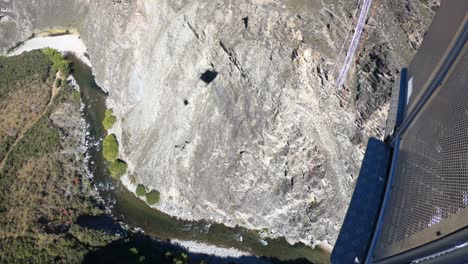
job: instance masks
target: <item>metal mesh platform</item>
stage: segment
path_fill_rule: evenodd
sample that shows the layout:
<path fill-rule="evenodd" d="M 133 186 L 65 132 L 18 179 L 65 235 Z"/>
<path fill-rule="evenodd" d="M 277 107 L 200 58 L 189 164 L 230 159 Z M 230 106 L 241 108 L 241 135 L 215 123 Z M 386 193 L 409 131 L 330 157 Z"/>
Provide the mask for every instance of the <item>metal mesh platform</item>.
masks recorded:
<path fill-rule="evenodd" d="M 442 237 L 467 226 L 468 218 L 468 73 L 468 47 L 466 43 L 457 60 L 452 66 L 441 86 L 426 104 L 411 125 L 402 136 L 398 158 L 396 165 L 396 172 L 389 203 L 384 219 L 382 232 L 375 253 L 375 259 L 382 259 L 422 245 Z"/>
<path fill-rule="evenodd" d="M 408 75 L 413 77 L 412 85 L 407 94 L 408 98 L 405 116 L 407 118 L 417 105 L 423 95 L 426 91 L 427 85 L 434 77 L 437 71 L 441 69 L 441 62 L 445 60 L 449 50 L 452 48 L 452 43 L 458 31 L 463 30 L 468 5 L 466 0 L 446 0 L 441 2 L 441 6 L 435 17 L 430 29 L 424 37 L 424 39 L 417 53 L 408 68 Z"/>

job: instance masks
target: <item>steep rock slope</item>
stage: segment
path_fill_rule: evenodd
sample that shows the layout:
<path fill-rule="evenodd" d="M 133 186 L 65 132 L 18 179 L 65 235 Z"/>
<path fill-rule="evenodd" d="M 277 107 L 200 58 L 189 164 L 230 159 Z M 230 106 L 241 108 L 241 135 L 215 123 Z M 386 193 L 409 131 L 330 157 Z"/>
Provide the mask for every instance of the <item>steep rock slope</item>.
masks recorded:
<path fill-rule="evenodd" d="M 375 1 L 359 52 L 343 91 L 337 91 L 332 82 L 345 55 L 339 52 L 347 34 L 352 27 L 352 18 L 357 1 L 282 0 L 166 1 L 122 0 L 104 1 L 68 0 L 26 1 L 2 0 L 0 4 L 2 11 L 0 29 L 5 36 L 0 43 L 3 50 L 30 35 L 34 30 L 49 26 L 77 26 L 88 47 L 97 80 L 110 95 L 109 104 L 119 118 L 115 130 L 131 170 L 139 182 L 161 192 L 162 198 L 158 208 L 170 214 L 189 219 L 210 219 L 232 225 L 236 224 L 258 229 L 267 228 L 270 236 L 284 235 L 290 242 L 299 241 L 311 243 L 321 240 L 334 241 L 347 207 L 362 156 L 365 137 L 382 135 L 391 86 L 397 78 L 399 69 L 409 61 L 417 48 L 437 6 L 435 1 Z M 73 15 L 57 16 L 52 14 L 67 14 L 74 10 Z"/>

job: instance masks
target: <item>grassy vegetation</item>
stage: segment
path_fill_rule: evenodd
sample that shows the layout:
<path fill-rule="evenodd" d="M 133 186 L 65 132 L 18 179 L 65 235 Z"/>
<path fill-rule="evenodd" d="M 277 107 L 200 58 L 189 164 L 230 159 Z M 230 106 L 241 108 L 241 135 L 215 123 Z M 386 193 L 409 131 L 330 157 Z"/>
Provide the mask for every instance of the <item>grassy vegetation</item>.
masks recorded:
<path fill-rule="evenodd" d="M 112 109 L 107 109 L 105 113 L 105 117 L 102 123 L 103 126 L 105 130 L 109 130 L 113 126 L 116 121 L 116 117 L 112 115 L 114 114 L 113 113 Z"/>
<path fill-rule="evenodd" d="M 58 71 L 62 73 L 65 78 L 67 78 L 70 73 L 71 68 L 71 64 L 69 60 L 59 52 L 57 50 L 49 48 L 46 48 L 41 51 L 53 62 L 52 70 L 54 73 Z"/>
<path fill-rule="evenodd" d="M 94 215 L 104 213 L 90 193 L 87 180 L 81 173 L 82 164 L 76 161 L 76 156 L 68 151 L 63 152 L 64 148 L 70 144 L 70 139 L 63 136 L 65 132 L 55 126 L 49 115 L 62 108 L 64 103 L 73 105 L 79 119 L 79 103 L 73 100 L 73 90 L 65 83 L 61 83 L 58 93 L 50 104 L 52 87 L 54 83 L 54 74 L 50 71 L 53 66 L 46 55 L 38 50 L 18 56 L 6 58 L 0 57 L 0 89 L 2 116 L 0 120 L 0 131 L 8 136 L 1 142 L 0 149 L 4 160 L 0 168 L 0 263 L 79 263 L 94 245 L 85 239 L 90 236 L 95 243 L 105 240 L 102 244 L 109 243 L 108 237 L 99 232 L 79 229 L 74 222 L 79 215 Z M 15 136 L 9 136 L 8 131 L 16 130 Z"/>
<path fill-rule="evenodd" d="M 15 147 L 7 158 L 4 165 L 3 169 L 0 173 L 2 176 L 16 173 L 30 158 L 38 158 L 49 153 L 60 150 L 60 138 L 58 130 L 53 129 L 48 118 L 44 117 L 39 120 L 23 137 L 19 143 Z M 0 181 L 0 187 L 8 187 L 1 185 L 6 181 Z"/>
<path fill-rule="evenodd" d="M 119 145 L 116 137 L 114 134 L 110 134 L 105 137 L 103 141 L 103 155 L 105 159 L 112 163 L 116 161 L 119 155 Z"/>
<path fill-rule="evenodd" d="M 113 162 L 110 167 L 109 170 L 111 174 L 114 178 L 118 179 L 124 175 L 126 173 L 127 169 L 127 165 L 124 161 L 120 160 L 117 160 Z"/>
<path fill-rule="evenodd" d="M 160 193 L 158 191 L 154 190 L 153 190 L 148 193 L 146 193 L 146 199 L 148 203 L 148 204 L 153 205 L 158 203 L 160 199 Z"/>
<path fill-rule="evenodd" d="M 30 52 L 30 53 L 12 57 L 0 57 L 0 157 L 0 161 L 3 160 L 14 143 L 25 127 L 28 127 L 36 121 L 46 108 L 51 96 L 51 86 L 53 79 L 49 73 L 49 68 L 53 65 L 46 56 L 39 51 Z"/>
<path fill-rule="evenodd" d="M 0 260 L 9 261 L 3 263 L 79 263 L 84 257 L 87 252 L 83 246 L 76 240 L 61 236 L 54 238 L 49 238 L 48 236 L 42 237 L 32 237 L 24 236 L 22 237 L 11 237 L 3 239 L 0 242 L 2 242 L 0 246 L 1 252 Z"/>
<path fill-rule="evenodd" d="M 1 131 L 0 134 L 0 161 L 4 159 L 10 148 L 14 142 L 15 140 L 15 138 L 11 136 L 7 135 L 4 135 Z"/>
<path fill-rule="evenodd" d="M 22 54 L 18 56 L 8 57 L 0 57 L 0 101 L 2 101 L 8 97 L 10 93 L 15 92 L 18 90 L 29 90 L 38 84 L 45 83 L 50 76 L 49 69 L 52 65 L 51 61 L 41 51 L 33 51 L 31 52 Z"/>
<path fill-rule="evenodd" d="M 81 98 L 81 96 L 80 92 L 75 90 L 74 92 L 73 90 L 73 99 L 78 102 L 80 102 Z"/>

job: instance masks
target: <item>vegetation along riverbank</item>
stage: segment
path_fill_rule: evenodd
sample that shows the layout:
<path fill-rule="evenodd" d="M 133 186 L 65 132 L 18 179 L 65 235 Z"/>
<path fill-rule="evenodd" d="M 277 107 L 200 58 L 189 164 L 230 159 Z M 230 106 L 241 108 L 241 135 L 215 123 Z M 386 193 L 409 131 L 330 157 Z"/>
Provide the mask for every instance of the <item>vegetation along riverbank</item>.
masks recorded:
<path fill-rule="evenodd" d="M 10 57 L 0 57 L 0 148 L 0 263 L 73 263 L 92 262 L 99 259 L 101 251 L 120 252 L 107 257 L 108 260 L 116 256 L 127 263 L 145 263 L 159 261 L 184 263 L 188 261 L 188 256 L 182 248 L 161 243 L 142 234 L 127 232 L 110 218 L 105 216 L 105 209 L 98 201 L 97 194 L 87 176 L 84 164 L 85 152 L 85 122 L 80 111 L 80 99 L 79 92 L 69 85 L 66 78 L 72 71 L 72 65 L 63 55 L 52 49 L 45 49 L 41 51 L 33 51 Z M 111 221 L 102 228 L 95 228 L 104 220 Z"/>

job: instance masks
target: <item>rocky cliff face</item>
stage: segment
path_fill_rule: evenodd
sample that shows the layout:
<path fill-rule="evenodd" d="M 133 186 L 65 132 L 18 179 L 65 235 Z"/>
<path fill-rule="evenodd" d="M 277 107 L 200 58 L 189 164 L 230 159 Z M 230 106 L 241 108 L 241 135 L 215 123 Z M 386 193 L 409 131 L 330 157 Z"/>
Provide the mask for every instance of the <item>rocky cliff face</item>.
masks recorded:
<path fill-rule="evenodd" d="M 189 219 L 210 219 L 230 225 L 240 225 L 257 229 L 267 228 L 270 236 L 285 236 L 290 242 L 301 241 L 309 244 L 321 240 L 334 242 L 347 207 L 358 172 L 367 136 L 382 136 L 389 94 L 401 67 L 407 64 L 415 52 L 438 4 L 427 0 L 413 1 L 375 1 L 361 45 L 344 90 L 338 91 L 333 82 L 345 54 L 339 52 L 352 23 L 357 1 L 273 0 L 173 1 L 115 0 L 111 1 L 63 0 L 31 1 L 0 0 L 0 47 L 4 50 L 30 35 L 34 30 L 50 26 L 72 26 L 78 28 L 88 47 L 98 83 L 110 93 L 109 104 L 120 119 L 115 129 L 131 170 L 139 182 L 161 192 L 162 198 L 158 208 L 170 214 Z"/>

